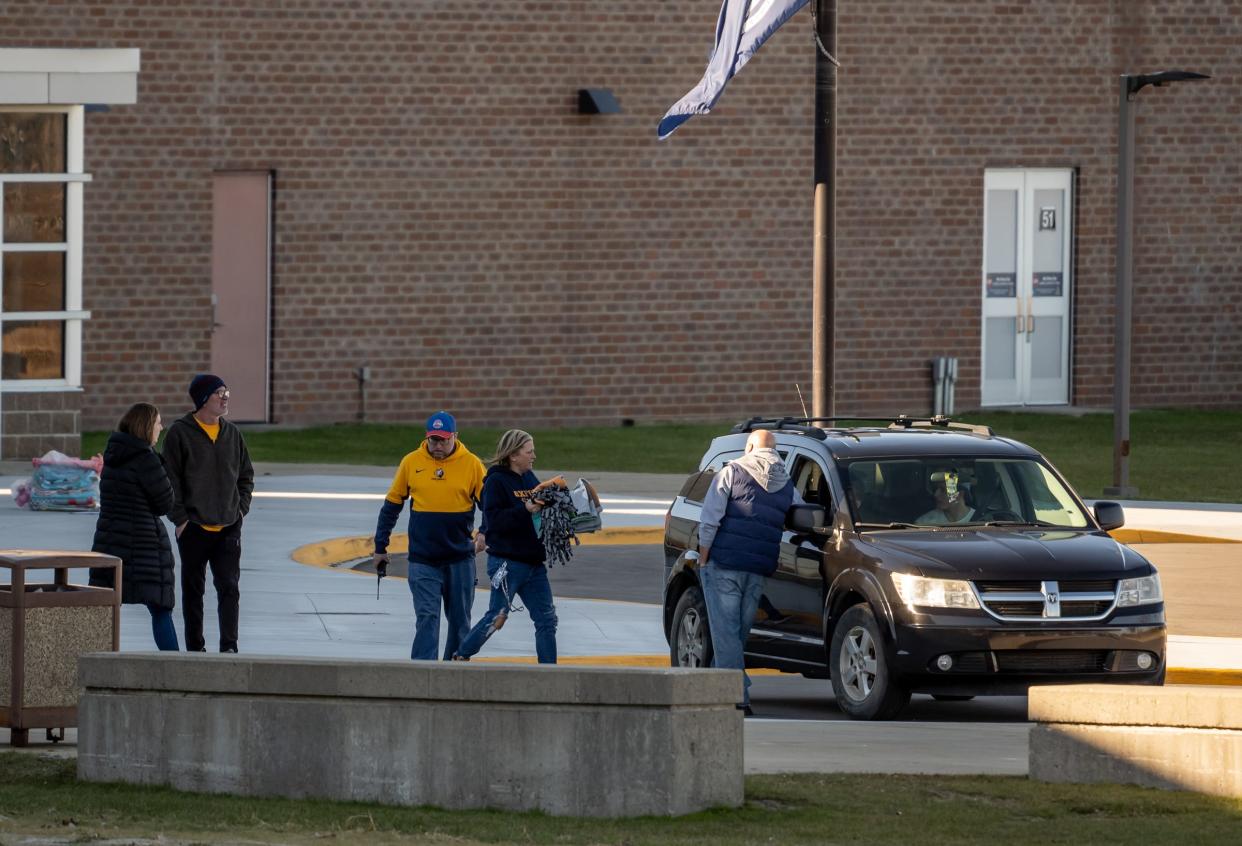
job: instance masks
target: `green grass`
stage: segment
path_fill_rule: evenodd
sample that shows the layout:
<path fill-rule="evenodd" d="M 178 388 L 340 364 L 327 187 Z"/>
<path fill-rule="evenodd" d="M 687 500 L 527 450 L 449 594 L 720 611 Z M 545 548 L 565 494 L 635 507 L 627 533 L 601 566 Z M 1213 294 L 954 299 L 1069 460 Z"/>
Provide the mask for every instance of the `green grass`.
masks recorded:
<path fill-rule="evenodd" d="M 367 842 L 619 844 L 709 844 L 713 846 L 768 843 L 964 844 L 968 843 L 1071 844 L 1233 843 L 1242 831 L 1242 800 L 1110 785 L 1050 785 L 1015 777 L 946 777 L 831 775 L 753 776 L 746 780 L 746 803 L 741 809 L 708 811 L 684 817 L 587 820 L 549 817 L 539 813 L 439 810 L 311 800 L 258 799 L 184 793 L 162 788 L 76 783 L 73 760 L 0 752 L 0 843 L 22 837 L 59 837 L 81 842 L 132 837 L 183 839 L 199 842 L 271 842 L 292 843 L 353 842 L 365 835 Z"/>
<path fill-rule="evenodd" d="M 1131 416 L 1130 480 L 1144 499 L 1203 502 L 1242 502 L 1242 474 L 1233 471 L 1242 456 L 1242 411 L 1209 411 L 1159 410 L 1138 412 Z M 1023 413 L 970 414 L 966 419 L 990 425 L 999 433 L 1024 442 L 1041 451 L 1064 474 L 1083 497 L 1096 498 L 1103 496 L 1103 488 L 1112 484 L 1113 422 L 1112 414 L 1095 414 L 1079 417 Z"/>
<path fill-rule="evenodd" d="M 709 439 L 726 432 L 732 424 L 714 424 L 657 424 L 629 427 L 591 427 L 552 429 L 528 429 L 535 438 L 539 467 L 570 470 L 687 473 L 694 470 Z M 253 461 L 330 463 L 396 466 L 402 456 L 420 445 L 424 431 L 421 425 L 369 424 L 341 424 L 298 429 L 246 431 L 245 436 Z M 461 441 L 484 460 L 489 459 L 504 429 L 474 427 L 461 429 Z M 83 435 L 83 454 L 91 455 L 102 451 L 108 432 L 90 432 Z"/>
<path fill-rule="evenodd" d="M 1131 419 L 1131 480 L 1145 499 L 1211 502 L 1242 502 L 1242 473 L 1232 472 L 1242 454 L 1242 411 L 1137 411 Z M 539 467 L 583 471 L 614 471 L 688 473 L 693 470 L 710 438 L 728 431 L 731 423 L 712 424 L 652 424 L 629 427 L 593 427 L 534 430 Z M 994 412 L 963 414 L 962 419 L 991 425 L 998 433 L 1021 440 L 1044 452 L 1084 497 L 1099 498 L 1112 477 L 1112 415 L 1096 414 L 1074 417 L 1068 415 Z M 423 438 L 420 426 L 380 424 L 343 424 L 302 429 L 249 431 L 245 438 L 256 461 L 362 464 L 393 466 Z M 462 441 L 483 458 L 488 457 L 502 430 L 498 428 L 463 429 Z M 102 451 L 107 433 L 93 432 L 83 436 L 84 454 Z"/>

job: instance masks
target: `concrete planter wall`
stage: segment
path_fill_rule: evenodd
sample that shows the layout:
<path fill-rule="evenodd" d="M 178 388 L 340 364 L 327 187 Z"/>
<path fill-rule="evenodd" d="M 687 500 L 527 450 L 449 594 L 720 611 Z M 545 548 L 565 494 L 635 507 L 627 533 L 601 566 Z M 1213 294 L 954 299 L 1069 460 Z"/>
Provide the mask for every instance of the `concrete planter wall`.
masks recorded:
<path fill-rule="evenodd" d="M 194 655 L 127 654 L 86 656 L 81 660 L 78 774 L 84 780 L 159 784 L 195 791 L 325 798 L 458 808 L 538 809 L 552 814 L 582 816 L 674 815 L 716 806 L 739 806 L 743 798 L 742 717 L 733 704 L 741 698 L 741 679 L 737 673 L 712 670 L 591 668 L 408 662 L 342 662 L 333 660 Z"/>
<path fill-rule="evenodd" d="M 1160 687 L 1109 685 L 1035 687 L 1030 691 L 1029 716 L 1036 724 L 1030 735 L 1030 778 L 1050 782 L 1111 782 L 1190 791 L 1242 798 L 1242 688 L 1200 685 L 1175 685 Z"/>

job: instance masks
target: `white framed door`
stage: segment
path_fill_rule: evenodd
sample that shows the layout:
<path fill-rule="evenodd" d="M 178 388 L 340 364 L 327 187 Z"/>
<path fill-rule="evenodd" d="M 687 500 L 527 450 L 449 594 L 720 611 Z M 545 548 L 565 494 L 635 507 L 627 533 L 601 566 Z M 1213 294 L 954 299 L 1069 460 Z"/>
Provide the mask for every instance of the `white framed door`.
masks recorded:
<path fill-rule="evenodd" d="M 1072 300 L 1071 227 L 1073 216 L 1073 171 L 1068 169 L 987 170 L 985 180 L 982 286 L 981 405 L 1064 405 L 1069 402 L 1070 304 Z"/>

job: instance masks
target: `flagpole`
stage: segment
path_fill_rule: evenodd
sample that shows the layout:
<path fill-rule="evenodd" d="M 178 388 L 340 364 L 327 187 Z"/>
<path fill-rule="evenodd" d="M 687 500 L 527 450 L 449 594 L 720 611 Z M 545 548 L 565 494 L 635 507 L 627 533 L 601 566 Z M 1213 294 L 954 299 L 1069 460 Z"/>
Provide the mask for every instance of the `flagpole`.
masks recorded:
<path fill-rule="evenodd" d="M 816 44 L 814 137 L 813 298 L 812 357 L 813 417 L 831 417 L 835 415 L 834 351 L 835 341 L 835 307 L 834 276 L 835 254 L 835 181 L 836 136 L 835 105 L 836 67 L 831 58 L 836 54 L 837 0 L 811 0 L 815 17 Z"/>

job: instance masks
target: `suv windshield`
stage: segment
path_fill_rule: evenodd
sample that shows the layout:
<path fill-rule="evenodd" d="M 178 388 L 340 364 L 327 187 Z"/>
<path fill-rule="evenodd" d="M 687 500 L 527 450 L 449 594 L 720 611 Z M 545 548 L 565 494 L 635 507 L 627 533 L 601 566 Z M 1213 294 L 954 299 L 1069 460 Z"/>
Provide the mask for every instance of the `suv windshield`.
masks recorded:
<path fill-rule="evenodd" d="M 860 460 L 840 463 L 842 483 L 848 493 L 855 520 L 860 528 L 1003 524 L 1008 525 L 1029 525 L 1076 529 L 1088 527 L 1089 521 L 1069 491 L 1046 466 L 1033 459 L 1003 459 L 957 456 Z"/>

